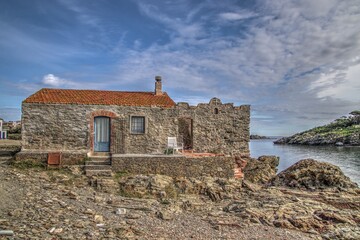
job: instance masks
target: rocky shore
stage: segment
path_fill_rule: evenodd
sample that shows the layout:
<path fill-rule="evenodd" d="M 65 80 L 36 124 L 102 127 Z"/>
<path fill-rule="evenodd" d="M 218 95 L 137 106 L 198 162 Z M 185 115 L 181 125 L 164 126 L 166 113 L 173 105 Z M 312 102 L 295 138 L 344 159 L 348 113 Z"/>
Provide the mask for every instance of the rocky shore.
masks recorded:
<path fill-rule="evenodd" d="M 72 167 L 59 170 L 29 169 L 20 169 L 0 164 L 0 229 L 14 231 L 14 239 L 188 239 L 360 239 L 360 190 L 334 166 L 327 163 L 325 167 L 312 160 L 301 161 L 299 165 L 274 177 L 278 159 L 274 157 L 262 157 L 256 162 L 248 163 L 244 170 L 245 180 L 240 180 L 205 177 L 197 178 L 173 178 L 161 175 L 128 175 L 119 173 L 107 178 L 87 178 L 82 173 L 80 167 Z M 311 172 L 305 169 L 318 169 Z"/>
<path fill-rule="evenodd" d="M 317 134 L 313 132 L 301 133 L 288 137 L 283 137 L 273 142 L 276 144 L 287 144 L 310 145 L 325 145 L 342 146 L 346 145 L 351 146 L 360 146 L 360 128 L 359 128 L 358 132 L 350 134 L 345 136 L 334 133 L 325 134 L 323 135 Z"/>
<path fill-rule="evenodd" d="M 332 145 L 341 146 L 345 145 L 356 146 L 360 146 L 360 111 L 353 111 L 348 117 L 344 117 L 337 119 L 331 123 L 323 126 L 313 128 L 309 130 L 299 133 L 293 135 L 289 137 L 283 137 L 273 142 L 276 144 L 289 144 L 312 145 Z"/>

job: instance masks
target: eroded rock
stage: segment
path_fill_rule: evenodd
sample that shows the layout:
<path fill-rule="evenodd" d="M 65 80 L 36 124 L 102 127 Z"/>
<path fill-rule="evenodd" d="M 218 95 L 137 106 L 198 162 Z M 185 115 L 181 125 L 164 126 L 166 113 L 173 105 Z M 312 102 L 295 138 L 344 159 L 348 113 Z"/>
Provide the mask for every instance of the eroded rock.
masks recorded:
<path fill-rule="evenodd" d="M 213 201 L 219 201 L 225 198 L 230 198 L 233 193 L 241 191 L 241 180 L 208 177 L 194 178 L 173 178 L 162 175 L 135 175 L 133 176 L 125 177 L 119 181 L 120 187 L 120 191 L 124 196 L 137 197 L 143 197 L 147 195 L 157 197 L 161 199 L 168 198 L 176 198 L 180 194 L 196 194 L 208 196 Z"/>
<path fill-rule="evenodd" d="M 279 163 L 279 157 L 273 156 L 262 156 L 257 159 L 251 158 L 247 163 L 244 169 L 243 168 L 244 174 L 244 179 L 251 182 L 260 184 L 264 184 L 266 183 L 275 176 L 277 171 L 277 167 Z"/>
<path fill-rule="evenodd" d="M 336 166 L 329 163 L 321 162 L 311 159 L 305 159 L 296 163 L 287 169 L 283 171 L 271 180 L 271 185 L 276 186 L 284 186 L 294 188 L 320 189 L 327 188 L 357 188 L 357 184 L 351 181 L 349 177 L 345 176 L 338 166 Z"/>

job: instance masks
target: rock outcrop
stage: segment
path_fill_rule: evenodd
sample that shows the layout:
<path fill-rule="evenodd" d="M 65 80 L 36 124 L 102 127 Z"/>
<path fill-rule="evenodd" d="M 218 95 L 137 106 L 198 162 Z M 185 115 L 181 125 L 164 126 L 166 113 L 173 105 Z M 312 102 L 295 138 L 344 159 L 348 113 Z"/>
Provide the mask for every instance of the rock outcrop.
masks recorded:
<path fill-rule="evenodd" d="M 207 177 L 195 178 L 187 178 L 183 177 L 179 178 L 174 178 L 163 175 L 133 175 L 128 177 L 124 177 L 119 181 L 120 189 L 120 193 L 125 196 L 132 197 L 139 197 L 154 196 L 162 199 L 167 198 L 175 198 L 181 194 L 194 194 L 207 196 L 213 201 L 219 201 L 225 198 L 229 198 L 230 195 L 240 191 L 241 187 L 241 181 L 233 179 Z"/>
<path fill-rule="evenodd" d="M 276 186 L 284 186 L 294 188 L 320 189 L 327 188 L 356 188 L 357 184 L 351 181 L 348 177 L 344 175 L 340 168 L 336 166 L 329 163 L 321 162 L 311 159 L 305 159 L 296 163 L 287 169 L 283 171 L 271 180 L 271 185 Z"/>
<path fill-rule="evenodd" d="M 277 171 L 277 167 L 279 163 L 279 157 L 273 156 L 262 156 L 257 159 L 252 158 L 248 160 L 247 164 L 243 170 L 244 175 L 244 179 L 253 183 L 261 184 L 265 184 L 266 183 L 275 176 Z"/>

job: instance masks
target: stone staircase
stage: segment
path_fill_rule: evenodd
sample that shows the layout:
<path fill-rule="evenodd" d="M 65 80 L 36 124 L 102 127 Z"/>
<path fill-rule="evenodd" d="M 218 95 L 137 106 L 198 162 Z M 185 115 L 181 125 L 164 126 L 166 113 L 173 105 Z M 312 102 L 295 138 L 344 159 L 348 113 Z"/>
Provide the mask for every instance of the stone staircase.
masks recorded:
<path fill-rule="evenodd" d="M 9 164 L 14 158 L 16 153 L 20 151 L 21 150 L 21 146 L 19 145 L 12 145 L 0 144 L 0 164 Z M 2 139 L 1 141 L 3 141 Z"/>
<path fill-rule="evenodd" d="M 6 165 L 10 163 L 10 162 L 13 158 L 13 156 L 0 156 L 0 166 L 2 164 Z"/>
<path fill-rule="evenodd" d="M 95 176 L 112 176 L 111 163 L 111 156 L 107 155 L 97 155 L 93 156 L 89 156 L 89 160 L 85 162 L 85 172 L 86 176 L 90 177 Z"/>

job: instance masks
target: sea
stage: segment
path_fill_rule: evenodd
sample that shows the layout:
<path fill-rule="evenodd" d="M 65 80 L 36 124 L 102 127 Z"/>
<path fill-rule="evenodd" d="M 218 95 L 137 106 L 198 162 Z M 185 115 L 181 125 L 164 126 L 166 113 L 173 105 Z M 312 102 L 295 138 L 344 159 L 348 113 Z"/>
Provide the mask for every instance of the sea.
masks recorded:
<path fill-rule="evenodd" d="M 256 158 L 263 155 L 275 155 L 280 157 L 280 162 L 278 168 L 278 172 L 281 172 L 300 160 L 309 158 L 333 164 L 339 167 L 343 171 L 346 176 L 350 177 L 351 180 L 355 182 L 360 186 L 360 146 L 315 146 L 293 145 L 284 145 L 272 144 L 277 139 L 258 139 L 250 141 L 250 153 L 251 157 Z"/>

